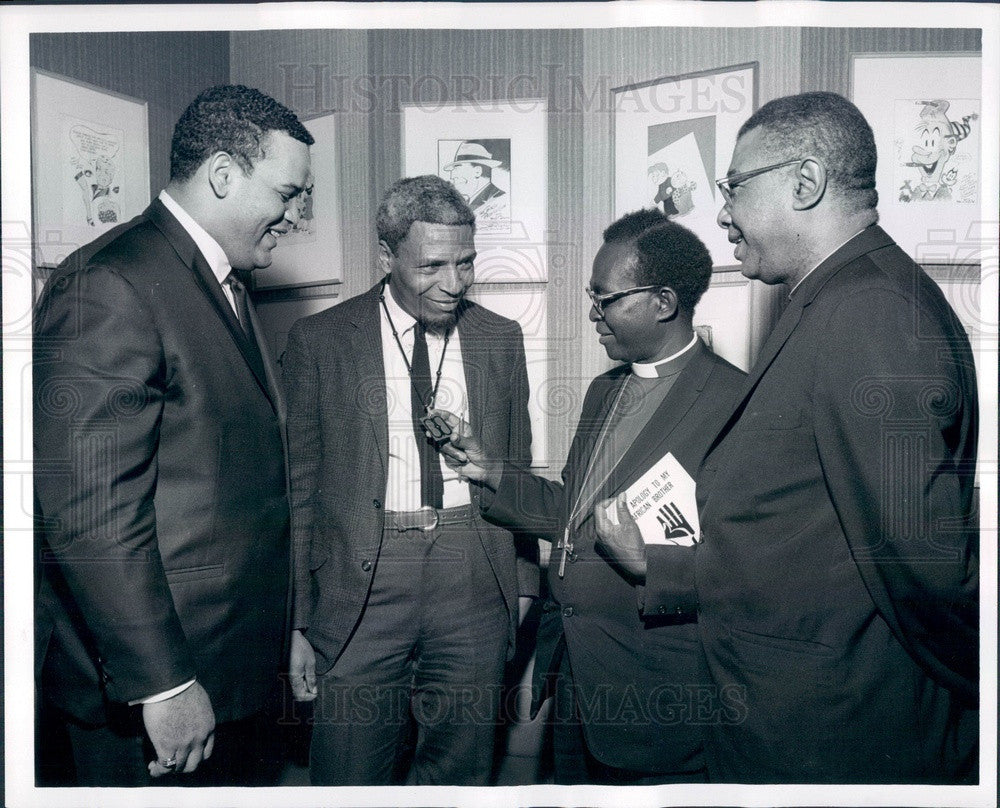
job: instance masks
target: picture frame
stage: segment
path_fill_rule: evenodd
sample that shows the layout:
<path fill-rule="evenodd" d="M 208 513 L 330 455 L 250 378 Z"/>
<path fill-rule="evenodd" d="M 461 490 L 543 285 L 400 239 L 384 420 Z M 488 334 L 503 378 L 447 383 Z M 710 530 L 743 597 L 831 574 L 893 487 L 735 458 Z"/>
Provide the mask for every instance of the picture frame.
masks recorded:
<path fill-rule="evenodd" d="M 32 194 L 34 265 L 43 271 L 53 269 L 73 251 L 142 212 L 150 202 L 148 111 L 146 102 L 33 67 L 31 71 L 31 133 Z"/>
<path fill-rule="evenodd" d="M 616 218 L 640 208 L 661 207 L 668 216 L 697 233 L 709 250 L 715 267 L 736 265 L 726 234 L 715 222 L 722 202 L 714 181 L 726 173 L 740 127 L 758 107 L 758 62 L 750 62 L 612 88 L 612 135 L 614 159 L 614 209 Z"/>
<path fill-rule="evenodd" d="M 310 148 L 311 158 L 312 186 L 299 195 L 300 217 L 292 231 L 281 237 L 272 255 L 272 265 L 255 270 L 253 274 L 254 291 L 262 290 L 320 286 L 343 282 L 342 220 L 340 198 L 340 164 L 337 133 L 337 117 L 335 113 L 323 113 L 300 119 L 316 141 Z"/>
<path fill-rule="evenodd" d="M 973 230 L 982 218 L 981 112 L 982 108 L 981 55 L 973 53 L 853 53 L 849 65 L 850 96 L 872 127 L 878 153 L 876 187 L 879 193 L 880 224 L 891 234 L 902 249 L 919 262 L 921 254 L 933 253 L 935 263 L 964 263 L 961 246 L 973 237 Z"/>
<path fill-rule="evenodd" d="M 476 214 L 476 281 L 494 283 L 538 282 L 547 280 L 546 230 L 547 226 L 547 105 L 545 99 L 525 99 L 514 101 L 487 101 L 464 104 L 431 105 L 407 104 L 402 107 L 402 158 L 403 176 L 435 174 L 453 183 L 468 200 Z"/>

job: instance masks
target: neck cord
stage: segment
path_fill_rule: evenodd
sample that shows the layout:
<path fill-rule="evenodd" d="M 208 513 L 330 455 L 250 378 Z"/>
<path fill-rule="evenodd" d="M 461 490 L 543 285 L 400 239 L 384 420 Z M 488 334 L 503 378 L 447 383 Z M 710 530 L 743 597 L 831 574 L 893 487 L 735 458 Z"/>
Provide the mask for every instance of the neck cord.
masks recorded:
<path fill-rule="evenodd" d="M 410 377 L 412 387 L 412 367 L 404 349 L 399 335 L 385 301 L 385 293 L 388 280 L 388 275 L 382 286 L 379 299 L 384 311 L 393 336 L 401 354 Z M 435 384 L 432 390 L 430 402 L 425 403 L 414 385 L 413 388 L 424 405 L 426 409 L 431 409 L 434 404 L 440 383 L 442 372 L 443 364 L 450 336 L 446 334 L 444 338 L 444 344 L 436 374 Z M 423 327 L 418 320 L 415 328 Z"/>

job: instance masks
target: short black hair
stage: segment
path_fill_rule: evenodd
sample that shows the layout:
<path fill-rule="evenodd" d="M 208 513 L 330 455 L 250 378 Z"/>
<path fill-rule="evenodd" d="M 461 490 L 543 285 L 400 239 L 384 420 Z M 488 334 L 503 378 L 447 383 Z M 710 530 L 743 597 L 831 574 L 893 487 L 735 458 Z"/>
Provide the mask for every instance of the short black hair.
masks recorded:
<path fill-rule="evenodd" d="M 683 226 L 669 219 L 657 209 L 643 209 L 624 215 L 604 231 L 604 240 L 608 243 L 635 242 L 630 266 L 635 286 L 669 286 L 677 295 L 679 309 L 692 316 L 695 307 L 709 285 L 713 266 L 710 254 L 698 236 Z"/>
<path fill-rule="evenodd" d="M 812 155 L 823 162 L 829 183 L 856 210 L 875 209 L 878 201 L 875 180 L 877 153 L 872 129 L 858 108 L 844 97 L 832 92 L 816 91 L 774 99 L 757 110 L 740 128 L 738 138 L 756 129 L 764 130 L 766 151 L 775 161 L 792 160 Z"/>
<path fill-rule="evenodd" d="M 283 132 L 308 146 L 314 144 L 314 138 L 291 110 L 259 90 L 241 85 L 219 85 L 203 91 L 187 107 L 175 126 L 171 144 L 170 177 L 172 181 L 182 181 L 190 178 L 210 155 L 222 151 L 232 156 L 245 173 L 250 173 L 255 162 L 263 157 L 268 135 L 274 131 Z"/>
<path fill-rule="evenodd" d="M 475 215 L 463 197 L 451 183 L 435 175 L 423 175 L 398 180 L 386 192 L 376 214 L 376 229 L 379 241 L 384 241 L 394 253 L 400 241 L 406 238 L 413 223 L 419 221 L 434 224 L 457 225 L 469 225 L 475 229 Z"/>
<path fill-rule="evenodd" d="M 658 209 L 652 208 L 644 208 L 626 214 L 611 224 L 604 231 L 603 236 L 605 243 L 625 241 L 636 238 L 643 232 L 653 226 L 668 221 L 666 215 Z"/>

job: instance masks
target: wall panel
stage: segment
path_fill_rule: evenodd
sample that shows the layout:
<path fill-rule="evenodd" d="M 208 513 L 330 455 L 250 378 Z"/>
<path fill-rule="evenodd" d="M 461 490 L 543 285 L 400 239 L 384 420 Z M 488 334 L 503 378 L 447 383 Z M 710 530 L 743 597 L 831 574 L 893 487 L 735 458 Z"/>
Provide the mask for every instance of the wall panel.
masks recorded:
<path fill-rule="evenodd" d="M 32 66 L 70 77 L 103 88 L 144 100 L 148 102 L 151 198 L 168 183 L 170 143 L 174 126 L 184 109 L 199 92 L 211 86 L 229 82 L 229 34 L 225 32 L 169 32 L 163 33 L 118 32 L 114 33 L 37 34 L 30 37 L 30 62 Z"/>

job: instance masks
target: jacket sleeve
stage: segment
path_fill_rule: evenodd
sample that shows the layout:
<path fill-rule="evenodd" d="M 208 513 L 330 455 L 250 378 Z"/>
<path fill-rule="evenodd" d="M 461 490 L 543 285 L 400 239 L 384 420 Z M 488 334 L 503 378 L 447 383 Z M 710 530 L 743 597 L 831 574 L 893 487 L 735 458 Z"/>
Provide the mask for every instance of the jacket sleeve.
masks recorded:
<path fill-rule="evenodd" d="M 977 435 L 976 394 L 971 352 L 960 325 L 951 313 L 917 305 L 893 291 L 874 290 L 846 299 L 831 316 L 828 326 L 830 338 L 817 355 L 814 434 L 829 492 L 856 563 L 870 594 L 899 641 L 931 677 L 974 700 L 978 687 L 978 532 L 972 502 Z"/>
<path fill-rule="evenodd" d="M 532 434 L 528 409 L 529 389 L 522 332 L 518 325 L 514 323 L 510 349 L 512 360 L 510 383 L 510 408 L 508 418 L 509 429 L 508 440 L 508 460 L 524 467 L 530 466 Z M 534 535 L 515 534 L 518 589 L 520 596 L 538 597 L 540 586 L 539 550 Z"/>
<path fill-rule="evenodd" d="M 157 483 L 157 451 L 167 379 L 163 349 L 155 324 L 156 318 L 130 283 L 108 267 L 92 266 L 80 272 L 55 276 L 36 314 L 33 375 L 36 493 L 46 535 L 44 564 L 54 564 L 90 634 L 108 697 L 121 703 L 144 698 L 178 686 L 196 675 L 194 665 L 172 598 L 159 551 L 154 497 Z"/>
<path fill-rule="evenodd" d="M 318 369 L 300 320 L 291 330 L 282 364 L 284 385 L 287 403 L 287 429 L 291 519 L 292 555 L 294 582 L 292 628 L 305 631 L 310 624 L 312 605 L 312 587 L 310 571 L 310 557 L 312 544 L 321 449 Z"/>

